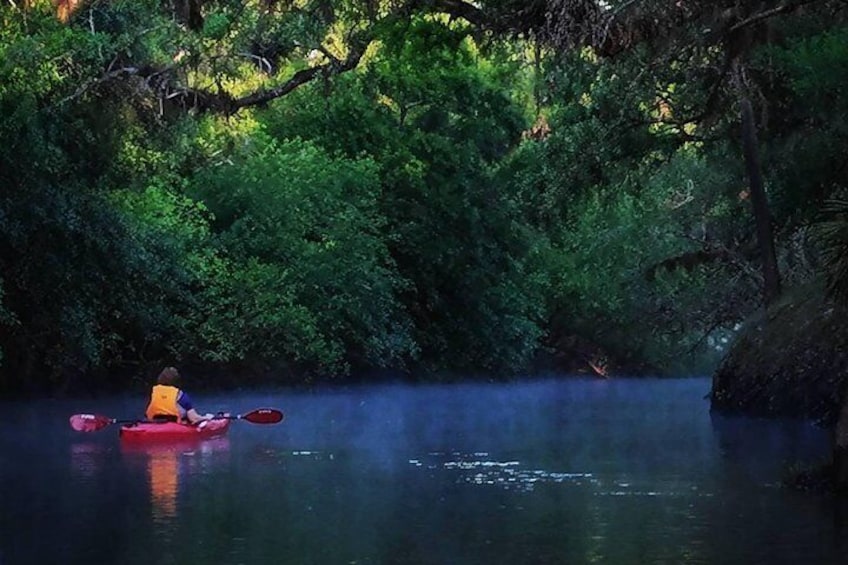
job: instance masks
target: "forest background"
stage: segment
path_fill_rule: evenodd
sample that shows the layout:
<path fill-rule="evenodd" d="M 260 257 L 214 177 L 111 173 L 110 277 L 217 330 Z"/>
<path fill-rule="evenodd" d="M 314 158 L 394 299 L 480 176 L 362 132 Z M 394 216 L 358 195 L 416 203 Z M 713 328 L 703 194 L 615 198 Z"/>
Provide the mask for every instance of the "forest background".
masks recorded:
<path fill-rule="evenodd" d="M 838 305 L 848 296 L 848 229 L 845 173 L 848 160 L 848 2 L 818 0 L 771 2 L 722 1 L 460 0 L 60 0 L 7 0 L 0 13 L 0 393 L 122 389 L 151 379 L 163 364 L 177 364 L 196 381 L 221 385 L 375 378 L 386 373 L 420 381 L 479 375 L 504 378 L 543 371 L 587 371 L 599 374 L 707 374 L 715 369 L 746 322 L 766 309 L 813 296 Z"/>

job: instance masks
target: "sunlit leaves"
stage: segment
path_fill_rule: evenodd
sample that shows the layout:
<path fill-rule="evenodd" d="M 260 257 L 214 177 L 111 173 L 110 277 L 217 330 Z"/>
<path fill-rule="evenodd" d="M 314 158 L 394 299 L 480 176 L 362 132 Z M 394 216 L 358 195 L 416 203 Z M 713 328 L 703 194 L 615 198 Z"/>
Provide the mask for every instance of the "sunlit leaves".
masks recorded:
<path fill-rule="evenodd" d="M 414 323 L 414 342 L 424 364 L 433 369 L 518 370 L 526 366 L 537 346 L 544 314 L 543 286 L 528 266 L 529 233 L 519 227 L 510 201 L 486 170 L 487 163 L 494 163 L 516 143 L 523 123 L 520 111 L 485 63 L 477 60 L 474 47 L 463 31 L 424 19 L 389 31 L 361 74 L 336 79 L 329 90 L 310 87 L 294 94 L 262 117 L 275 137 L 305 136 L 324 147 L 354 157 L 364 153 L 374 159 L 380 178 L 379 208 L 386 220 L 379 230 L 406 285 L 401 287 L 397 298 Z"/>
<path fill-rule="evenodd" d="M 383 222 L 375 206 L 379 187 L 374 165 L 366 160 L 352 161 L 334 159 L 313 145 L 298 141 L 279 144 L 258 134 L 253 147 L 246 149 L 232 166 L 222 166 L 209 175 L 199 176 L 195 190 L 216 216 L 216 228 L 234 279 L 249 282 L 247 289 L 235 287 L 225 279 L 222 289 L 230 294 L 224 301 L 243 313 L 243 325 L 253 344 L 245 350 L 264 357 L 283 355 L 328 371 L 345 371 L 349 362 L 365 360 L 374 365 L 387 364 L 409 353 L 411 345 L 405 329 L 406 322 L 394 296 L 402 283 L 379 236 Z M 223 311 L 213 316 L 228 316 Z"/>

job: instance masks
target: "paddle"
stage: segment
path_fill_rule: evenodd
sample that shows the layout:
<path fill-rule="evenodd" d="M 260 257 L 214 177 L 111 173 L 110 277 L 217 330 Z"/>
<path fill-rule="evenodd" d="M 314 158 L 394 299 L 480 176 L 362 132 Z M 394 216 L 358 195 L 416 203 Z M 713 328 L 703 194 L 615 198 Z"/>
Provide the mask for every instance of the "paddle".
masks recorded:
<path fill-rule="evenodd" d="M 256 424 L 273 424 L 281 422 L 284 416 L 282 412 L 278 410 L 270 408 L 258 408 L 260 409 L 255 409 L 243 415 L 230 415 L 218 414 L 212 419 L 223 419 L 244 420 Z"/>
<path fill-rule="evenodd" d="M 92 414 L 74 414 L 69 419 L 70 425 L 75 431 L 90 432 L 97 431 L 111 424 L 118 423 L 122 424 L 127 423 L 134 423 L 140 420 L 121 420 L 109 418 L 105 416 Z"/>
<path fill-rule="evenodd" d="M 121 424 L 146 422 L 146 420 L 133 419 L 127 420 L 120 420 L 101 415 L 91 414 L 74 414 L 69 419 L 70 425 L 75 431 L 86 432 L 90 432 L 97 431 L 111 424 Z M 251 411 L 245 414 L 231 415 L 219 414 L 212 418 L 217 419 L 245 420 L 251 423 L 260 424 L 273 424 L 278 423 L 283 420 L 283 413 L 278 410 L 270 408 L 259 408 Z"/>

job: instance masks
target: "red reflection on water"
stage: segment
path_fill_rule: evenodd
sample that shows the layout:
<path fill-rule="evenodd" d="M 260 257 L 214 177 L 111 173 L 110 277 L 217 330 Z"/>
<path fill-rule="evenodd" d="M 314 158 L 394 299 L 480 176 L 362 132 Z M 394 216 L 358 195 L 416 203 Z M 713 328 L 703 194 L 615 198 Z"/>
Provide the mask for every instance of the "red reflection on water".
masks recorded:
<path fill-rule="evenodd" d="M 229 439 L 224 437 L 201 441 L 171 442 L 161 445 L 121 444 L 122 453 L 139 454 L 146 458 L 146 465 L 149 483 L 152 513 L 155 521 L 170 521 L 177 517 L 177 499 L 179 490 L 180 476 L 184 471 L 183 464 L 188 458 L 203 457 L 229 450 Z"/>

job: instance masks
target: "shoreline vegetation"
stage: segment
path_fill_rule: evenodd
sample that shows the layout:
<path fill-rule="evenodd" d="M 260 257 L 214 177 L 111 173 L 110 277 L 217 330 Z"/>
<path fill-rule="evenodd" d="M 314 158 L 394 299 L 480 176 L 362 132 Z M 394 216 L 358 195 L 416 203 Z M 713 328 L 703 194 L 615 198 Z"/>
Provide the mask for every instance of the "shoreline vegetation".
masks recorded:
<path fill-rule="evenodd" d="M 845 400 L 845 388 L 848 383 L 848 310 L 828 299 L 823 284 L 811 284 L 791 291 L 765 313 L 752 318 L 743 329 L 728 355 L 714 375 L 710 399 L 714 410 L 770 418 L 796 418 L 810 421 L 833 433 L 833 452 L 830 458 L 817 465 L 795 466 L 788 471 L 784 483 L 789 487 L 804 490 L 845 493 L 846 485 L 839 479 L 845 448 L 839 445 L 838 431 Z"/>
<path fill-rule="evenodd" d="M 0 398 L 143 389 L 162 366 L 177 365 L 201 388 L 345 383 L 393 377 L 420 383 L 556 372 L 615 378 L 621 376 L 713 374 L 712 408 L 770 417 L 804 417 L 835 431 L 836 455 L 848 449 L 848 409 L 842 421 L 848 374 L 848 191 L 844 178 L 848 108 L 848 3 L 821 0 L 764 8 L 763 3 L 717 2 L 415 2 L 222 3 L 153 1 L 93 3 L 33 1 L 0 5 L 0 310 Z M 848 477 L 848 455 L 833 471 Z"/>

